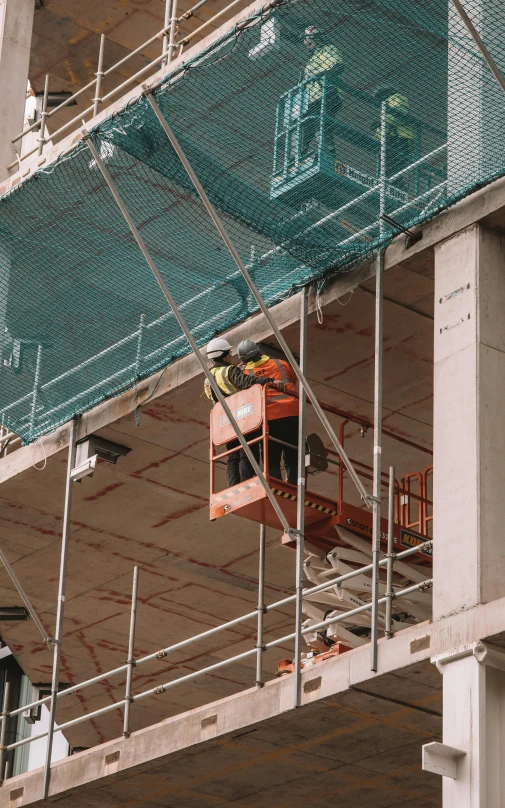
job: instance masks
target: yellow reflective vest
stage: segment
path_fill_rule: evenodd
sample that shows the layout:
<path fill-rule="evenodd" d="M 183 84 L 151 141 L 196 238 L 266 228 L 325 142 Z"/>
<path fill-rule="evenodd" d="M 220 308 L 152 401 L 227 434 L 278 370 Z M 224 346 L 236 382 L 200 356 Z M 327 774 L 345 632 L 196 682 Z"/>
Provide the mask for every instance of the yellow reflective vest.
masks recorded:
<path fill-rule="evenodd" d="M 316 49 L 309 60 L 305 68 L 305 79 L 309 79 L 314 76 L 316 76 L 320 73 L 328 71 L 344 62 L 340 50 L 333 44 L 322 46 Z M 308 103 L 312 103 L 320 100 L 322 96 L 322 84 L 318 81 L 308 84 Z M 343 95 L 342 90 L 337 88 L 340 95 Z"/>
<path fill-rule="evenodd" d="M 234 365 L 221 365 L 223 366 L 213 367 L 209 370 L 215 378 L 220 389 L 226 397 L 238 392 L 239 388 L 230 381 L 229 374 L 230 369 Z M 206 395 L 213 403 L 215 401 L 209 381 L 206 379 L 204 386 L 204 391 Z"/>

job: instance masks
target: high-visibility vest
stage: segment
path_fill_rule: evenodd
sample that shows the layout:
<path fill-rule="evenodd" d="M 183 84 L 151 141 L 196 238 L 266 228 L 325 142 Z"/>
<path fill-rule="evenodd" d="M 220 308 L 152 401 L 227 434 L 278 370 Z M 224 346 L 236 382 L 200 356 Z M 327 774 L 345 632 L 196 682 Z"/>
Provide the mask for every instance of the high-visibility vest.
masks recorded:
<path fill-rule="evenodd" d="M 295 392 L 296 376 L 288 362 L 264 355 L 260 359 L 248 362 L 244 370 L 247 375 L 266 376 L 272 379 L 283 381 L 288 386 L 286 390 Z M 287 393 L 283 393 L 273 388 L 267 388 L 267 416 L 270 421 L 291 416 L 297 416 L 299 412 L 299 406 L 298 399 Z"/>
<path fill-rule="evenodd" d="M 343 64 L 343 59 L 340 51 L 336 46 L 331 44 L 322 46 L 316 49 L 307 63 L 304 71 L 305 79 L 309 79 L 316 76 L 320 73 L 329 71 L 334 68 Z M 308 86 L 308 103 L 312 103 L 321 99 L 322 95 L 322 84 L 318 81 L 313 81 Z M 342 98 L 343 94 L 341 88 L 337 88 L 338 93 Z"/>
<path fill-rule="evenodd" d="M 232 365 L 223 365 L 221 366 L 213 367 L 209 370 L 215 378 L 218 385 L 225 396 L 231 395 L 239 391 L 239 388 L 230 381 L 229 376 L 229 372 Z M 215 401 L 211 386 L 207 378 L 204 384 L 204 391 L 207 397 L 214 403 Z"/>

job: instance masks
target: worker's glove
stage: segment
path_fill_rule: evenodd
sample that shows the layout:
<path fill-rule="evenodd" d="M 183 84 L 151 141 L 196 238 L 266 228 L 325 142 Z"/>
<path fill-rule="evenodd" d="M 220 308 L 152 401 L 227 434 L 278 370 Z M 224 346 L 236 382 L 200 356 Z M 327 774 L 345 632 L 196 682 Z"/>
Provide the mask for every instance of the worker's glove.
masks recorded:
<path fill-rule="evenodd" d="M 286 392 L 286 384 L 283 382 L 279 380 L 275 380 L 273 383 L 277 390 L 278 390 L 282 392 Z"/>

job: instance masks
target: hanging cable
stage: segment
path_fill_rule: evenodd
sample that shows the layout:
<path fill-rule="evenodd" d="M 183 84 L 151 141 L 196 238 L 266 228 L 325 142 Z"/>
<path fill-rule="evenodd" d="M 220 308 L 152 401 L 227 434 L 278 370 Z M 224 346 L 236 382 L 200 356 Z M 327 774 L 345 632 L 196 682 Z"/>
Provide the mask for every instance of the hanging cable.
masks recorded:
<path fill-rule="evenodd" d="M 35 470 L 40 471 L 45 470 L 47 463 L 47 456 L 44 443 L 44 439 L 41 435 L 35 442 L 32 447 L 32 466 Z M 43 458 L 41 466 L 37 465 L 34 459 L 35 448 L 40 441 L 43 453 Z"/>
<path fill-rule="evenodd" d="M 140 427 L 140 407 L 145 405 L 149 400 L 151 400 L 159 386 L 160 383 L 167 369 L 168 365 L 163 369 L 152 391 L 145 400 L 139 403 L 136 407 L 134 413 L 136 427 Z"/>

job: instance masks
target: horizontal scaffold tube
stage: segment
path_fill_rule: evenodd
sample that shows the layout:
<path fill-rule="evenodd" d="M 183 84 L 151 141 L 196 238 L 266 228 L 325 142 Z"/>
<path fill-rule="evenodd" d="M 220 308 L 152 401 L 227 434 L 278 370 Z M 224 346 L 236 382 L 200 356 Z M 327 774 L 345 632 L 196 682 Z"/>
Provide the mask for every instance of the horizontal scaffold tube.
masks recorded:
<path fill-rule="evenodd" d="M 140 658 L 136 662 L 136 667 L 151 661 L 164 658 L 170 654 L 187 646 L 229 629 L 250 619 L 257 618 L 257 609 L 239 617 L 194 636 Z M 371 564 L 307 589 L 303 589 L 303 597 L 309 597 L 366 572 L 372 569 Z M 123 665 L 59 692 L 57 698 L 62 698 L 121 673 L 126 672 L 128 664 Z M 410 548 L 395 555 L 395 560 L 401 560 L 416 553 L 428 550 L 432 547 L 432 539 L 414 548 Z M 8 717 L 15 716 L 40 705 L 48 703 L 52 697 L 48 696 L 9 712 Z M 265 611 L 271 611 L 295 601 L 296 595 L 294 594 L 267 606 Z M 384 559 L 379 562 L 379 567 L 387 566 L 388 560 Z M 402 593 L 398 592 L 394 597 L 400 597 Z M 352 612 L 345 612 L 346 616 Z"/>

